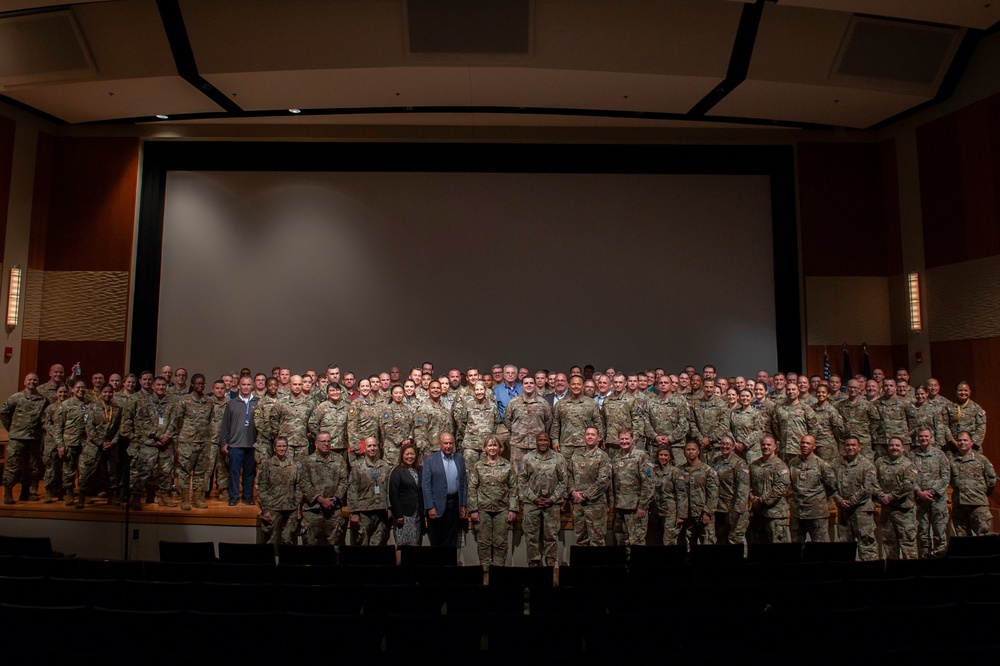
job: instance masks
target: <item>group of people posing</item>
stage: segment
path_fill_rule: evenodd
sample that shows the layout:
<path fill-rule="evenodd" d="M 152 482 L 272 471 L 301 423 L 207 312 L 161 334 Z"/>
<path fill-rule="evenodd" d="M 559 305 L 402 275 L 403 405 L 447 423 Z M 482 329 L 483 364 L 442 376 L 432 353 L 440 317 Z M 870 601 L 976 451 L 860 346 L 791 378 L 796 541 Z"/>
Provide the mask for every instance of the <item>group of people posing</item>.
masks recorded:
<path fill-rule="evenodd" d="M 626 545 L 831 539 L 857 542 L 861 559 L 877 559 L 875 507 L 883 557 L 937 556 L 944 552 L 949 528 L 948 488 L 953 488 L 950 526 L 955 534 L 987 534 L 993 529 L 987 501 L 997 481 L 991 463 L 981 454 L 987 418 L 964 381 L 956 387 L 954 403 L 943 396 L 934 378 L 913 389 L 905 368 L 890 379 L 879 370 L 847 380 L 761 371 L 754 378 L 718 376 L 712 365 L 670 374 L 661 369 L 629 373 L 575 366 L 565 373 L 497 365 L 481 375 L 477 367 L 437 374 L 427 362 L 403 376 L 397 367 L 362 379 L 331 364 L 322 375 L 274 367 L 270 376 L 245 369 L 216 380 L 209 390 L 204 375 L 168 368 L 128 376 L 94 374 L 90 385 L 55 364 L 45 385 L 32 373 L 0 409 L 0 419 L 10 434 L 4 501 L 35 500 L 42 481 L 48 502 L 61 500 L 82 509 L 97 493 L 141 511 L 143 499 L 187 510 L 204 507 L 213 481 L 230 505 L 259 502 L 261 534 L 272 543 L 340 544 L 349 522 L 356 544 L 385 544 L 392 531 L 397 544 L 418 544 L 426 532 L 433 545 L 456 544 L 464 518 L 474 529 L 483 566 L 505 563 L 510 529 L 520 515 L 530 565 L 554 565 L 563 509 L 568 505 L 578 545 L 604 545 L 611 516 L 615 541 Z"/>

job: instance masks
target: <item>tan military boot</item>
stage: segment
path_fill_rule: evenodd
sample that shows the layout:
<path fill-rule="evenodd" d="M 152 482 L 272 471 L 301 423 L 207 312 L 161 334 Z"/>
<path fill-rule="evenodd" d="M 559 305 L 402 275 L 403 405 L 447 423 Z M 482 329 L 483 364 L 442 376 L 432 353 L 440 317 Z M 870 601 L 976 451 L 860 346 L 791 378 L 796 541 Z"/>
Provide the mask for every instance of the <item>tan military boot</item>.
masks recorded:
<path fill-rule="evenodd" d="M 130 502 L 130 510 L 135 511 L 142 511 L 142 505 L 141 496 L 137 495 L 132 495 Z"/>
<path fill-rule="evenodd" d="M 87 504 L 87 499 L 85 493 L 80 492 L 79 495 L 78 500 L 75 507 L 76 509 L 80 510 L 84 509 L 86 502 Z"/>
<path fill-rule="evenodd" d="M 190 500 L 190 492 L 186 490 L 180 490 L 180 506 L 181 510 L 186 511 L 190 511 L 192 507 Z"/>
<path fill-rule="evenodd" d="M 4 484 L 4 493 L 3 504 L 7 504 L 7 505 L 16 503 L 13 492 L 13 484 Z"/>
<path fill-rule="evenodd" d="M 66 506 L 70 506 L 74 505 L 76 500 L 73 491 L 69 491 L 65 493 L 65 499 L 64 503 Z"/>
<path fill-rule="evenodd" d="M 167 507 L 173 507 L 177 506 L 177 504 L 169 493 L 157 493 L 155 497 L 155 503 L 162 506 Z"/>

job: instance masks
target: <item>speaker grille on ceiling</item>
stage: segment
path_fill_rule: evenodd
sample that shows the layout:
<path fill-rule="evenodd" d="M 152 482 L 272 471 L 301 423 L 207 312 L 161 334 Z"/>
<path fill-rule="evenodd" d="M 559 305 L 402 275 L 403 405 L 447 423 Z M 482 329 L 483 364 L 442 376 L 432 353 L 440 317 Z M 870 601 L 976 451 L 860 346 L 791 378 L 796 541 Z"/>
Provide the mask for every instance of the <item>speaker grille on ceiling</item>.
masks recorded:
<path fill-rule="evenodd" d="M 531 0 L 406 0 L 409 52 L 415 54 L 503 54 L 520 55 L 527 54 L 530 48 Z"/>
<path fill-rule="evenodd" d="M 835 64 L 831 80 L 841 78 L 864 79 L 883 84 L 889 83 L 922 92 L 936 90 L 946 72 L 964 34 L 963 29 L 865 17 L 853 16 Z"/>
<path fill-rule="evenodd" d="M 50 12 L 5 18 L 0 18 L 0 86 L 7 86 L 48 81 L 75 79 L 96 76 L 96 70 L 71 11 Z"/>

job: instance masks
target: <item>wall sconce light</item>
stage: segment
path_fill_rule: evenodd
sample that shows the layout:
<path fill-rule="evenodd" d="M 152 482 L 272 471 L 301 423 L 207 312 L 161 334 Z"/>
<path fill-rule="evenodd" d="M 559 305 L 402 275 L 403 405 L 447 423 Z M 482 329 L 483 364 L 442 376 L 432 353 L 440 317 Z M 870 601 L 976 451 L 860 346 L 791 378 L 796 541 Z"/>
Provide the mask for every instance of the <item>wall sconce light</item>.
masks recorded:
<path fill-rule="evenodd" d="M 918 272 L 913 272 L 908 275 L 908 291 L 910 330 L 914 332 L 920 332 L 922 329 L 922 321 L 920 303 L 921 299 L 920 292 L 920 281 Z"/>
<path fill-rule="evenodd" d="M 16 327 L 19 321 L 19 313 L 21 297 L 22 281 L 22 270 L 19 266 L 15 266 L 10 269 L 10 276 L 8 296 L 8 302 L 6 322 L 8 328 Z"/>

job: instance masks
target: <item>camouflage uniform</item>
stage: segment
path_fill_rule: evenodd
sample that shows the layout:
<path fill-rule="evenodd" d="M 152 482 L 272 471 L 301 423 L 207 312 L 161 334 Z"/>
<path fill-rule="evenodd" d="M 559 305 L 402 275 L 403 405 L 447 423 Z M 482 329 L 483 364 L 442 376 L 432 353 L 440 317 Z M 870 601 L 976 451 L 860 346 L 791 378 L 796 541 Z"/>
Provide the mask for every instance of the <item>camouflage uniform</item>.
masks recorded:
<path fill-rule="evenodd" d="M 213 403 L 212 417 L 210 428 L 211 437 L 207 472 L 204 478 L 203 488 L 209 489 L 211 485 L 213 472 L 216 472 L 216 482 L 220 498 L 228 495 L 229 469 L 229 456 L 220 451 L 219 436 L 221 430 L 222 420 L 229 398 L 224 396 L 219 400 L 213 395 L 208 399 Z"/>
<path fill-rule="evenodd" d="M 402 442 L 414 439 L 413 429 L 414 415 L 413 411 L 407 404 L 392 402 L 383 403 L 379 423 L 379 430 L 382 443 L 382 456 L 392 466 L 396 466 L 399 461 L 399 453 Z"/>
<path fill-rule="evenodd" d="M 485 398 L 481 402 L 472 397 L 463 397 L 456 400 L 452 413 L 456 434 L 456 446 L 465 459 L 467 469 L 471 470 L 481 458 L 484 440 L 495 432 L 500 419 L 497 405 Z"/>
<path fill-rule="evenodd" d="M 303 463 L 298 466 L 298 489 L 301 495 L 302 505 L 301 531 L 304 545 L 321 545 L 340 546 L 344 532 L 343 506 L 348 498 L 348 475 L 347 464 L 343 456 L 331 450 L 325 458 L 317 451 L 309 455 Z M 323 508 L 317 497 L 336 497 L 340 501 L 328 510 Z M 383 498 L 388 498 L 388 476 L 383 480 L 380 476 L 380 488 Z M 366 472 L 368 466 L 361 466 Z"/>
<path fill-rule="evenodd" d="M 628 429 L 636 440 L 646 434 L 645 427 L 645 421 L 640 408 L 633 397 L 623 391 L 620 395 L 613 393 L 604 399 L 601 411 L 604 422 L 604 439 L 609 457 L 615 458 L 620 454 L 619 441 L 619 433 Z"/>
<path fill-rule="evenodd" d="M 522 460 L 527 453 L 534 450 L 536 435 L 540 432 L 548 433 L 552 422 L 552 409 L 545 400 L 533 394 L 530 399 L 522 394 L 512 399 L 507 405 L 503 418 L 504 424 L 510 433 L 510 459 L 517 473 L 521 473 Z"/>
<path fill-rule="evenodd" d="M 603 441 L 604 435 L 604 423 L 596 401 L 584 395 L 574 399 L 573 395 L 568 395 L 557 403 L 553 412 L 551 432 L 551 437 L 553 444 L 558 444 L 560 452 L 566 459 L 567 467 L 572 468 L 572 458 L 585 452 L 586 446 L 584 435 L 587 428 L 592 427 L 597 429 L 599 438 Z"/>
<path fill-rule="evenodd" d="M 830 515 L 828 499 L 835 489 L 836 480 L 832 467 L 824 460 L 815 454 L 806 459 L 799 456 L 795 457 L 789 466 L 790 490 L 790 537 L 793 542 L 805 542 L 807 534 L 813 542 L 829 542 L 829 521 Z"/>
<path fill-rule="evenodd" d="M 86 439 L 86 419 L 89 407 L 83 401 L 71 396 L 63 402 L 56 421 L 54 434 L 57 448 L 63 448 L 62 486 L 63 492 L 72 498 L 76 473 L 78 468 L 79 458 Z"/>
<path fill-rule="evenodd" d="M 177 476 L 182 508 L 190 509 L 190 499 L 193 497 L 197 506 L 204 509 L 204 479 L 211 471 L 212 458 L 211 453 L 212 429 L 214 404 L 210 397 L 203 395 L 199 397 L 193 392 L 175 398 L 172 423 L 168 433 L 172 440 L 177 441 L 178 463 Z"/>
<path fill-rule="evenodd" d="M 747 409 L 736 409 L 729 413 L 729 430 L 735 442 L 744 445 L 744 451 L 740 453 L 749 465 L 761 457 L 760 440 L 766 433 L 767 419 L 764 413 L 757 409 L 751 407 Z"/>
<path fill-rule="evenodd" d="M 814 430 L 810 433 L 816 439 L 816 455 L 831 464 L 840 458 L 841 443 L 846 433 L 843 418 L 833 405 L 828 401 L 822 405 L 816 404 L 812 406 L 814 417 Z"/>
<path fill-rule="evenodd" d="M 715 514 L 718 507 L 719 494 L 718 477 L 714 469 L 707 464 L 699 461 L 697 465 L 685 464 L 681 469 L 685 497 L 688 503 L 685 509 L 687 517 L 680 529 L 678 542 L 690 546 L 696 543 L 705 544 L 716 544 L 714 524 Z M 706 516 L 710 517 L 707 524 L 702 520 Z"/>
<path fill-rule="evenodd" d="M 653 486 L 652 467 L 645 451 L 637 450 L 634 446 L 626 453 L 622 452 L 612 463 L 612 473 L 614 504 L 614 528 L 615 540 L 618 545 L 645 545 L 647 526 L 647 516 L 638 517 L 639 509 L 646 511 L 652 499 L 654 490 Z"/>
<path fill-rule="evenodd" d="M 787 542 L 788 508 L 786 497 L 789 489 L 790 481 L 787 465 L 776 454 L 769 462 L 762 458 L 754 462 L 750 468 L 750 485 L 752 493 L 761 498 L 762 505 L 752 509 L 748 539 L 752 543 L 780 543 Z"/>
<path fill-rule="evenodd" d="M 982 407 L 970 399 L 963 406 L 956 403 L 950 403 L 947 407 L 947 431 L 945 435 L 948 442 L 954 443 L 959 431 L 966 431 L 971 435 L 975 451 L 981 452 L 986 430 L 986 414 Z"/>
<path fill-rule="evenodd" d="M 379 438 L 379 417 L 381 413 L 374 402 L 360 398 L 350 403 L 348 409 L 347 436 L 349 448 L 348 461 L 350 467 L 358 463 L 363 456 L 362 445 L 363 440 L 369 437 Z M 388 480 L 385 481 L 386 489 L 388 488 Z"/>
<path fill-rule="evenodd" d="M 876 459 L 877 480 L 879 489 L 876 493 L 890 495 L 890 504 L 882 504 L 879 524 L 882 546 L 886 559 L 917 559 L 916 534 L 916 520 L 913 495 L 918 475 L 917 469 L 905 455 L 894 460 L 884 457 Z"/>
<path fill-rule="evenodd" d="M 729 433 L 729 415 L 730 411 L 727 403 L 721 398 L 713 394 L 711 398 L 704 399 L 695 405 L 692 410 L 693 418 L 690 428 L 691 437 L 700 442 L 707 437 L 710 447 L 702 449 L 702 457 L 708 461 L 717 455 L 721 438 Z"/>
<path fill-rule="evenodd" d="M 126 419 L 123 424 L 123 434 L 129 438 L 129 454 L 131 458 L 130 485 L 133 497 L 141 496 L 148 481 L 153 478 L 159 493 L 169 493 L 173 478 L 174 446 L 169 442 L 163 446 L 159 444 L 160 438 L 167 433 L 171 420 L 172 408 L 165 396 L 161 401 L 152 396 L 138 399 L 133 402 L 132 419 Z"/>
<path fill-rule="evenodd" d="M 49 404 L 45 397 L 38 393 L 32 393 L 24 390 L 10 396 L 0 407 L 0 422 L 8 432 L 10 442 L 7 446 L 3 477 L 3 484 L 5 488 L 5 502 L 9 496 L 12 500 L 13 484 L 21 483 L 21 500 L 27 500 L 29 484 L 40 480 L 45 472 L 42 463 L 42 421 L 43 413 Z"/>
<path fill-rule="evenodd" d="M 571 498 L 574 529 L 577 546 L 605 546 L 608 516 L 608 506 L 607 495 L 612 486 L 612 464 L 606 453 L 598 447 L 588 451 L 585 446 L 583 451 L 575 454 L 569 462 L 570 482 L 570 492 L 577 491 L 586 494 L 588 499 L 582 505 Z"/>
<path fill-rule="evenodd" d="M 917 430 L 924 428 L 929 428 L 932 434 L 933 445 L 939 448 L 943 447 L 947 442 L 946 431 L 946 425 L 940 420 L 940 409 L 925 401 L 922 405 L 911 404 L 908 408 L 906 414 L 909 439 L 905 441 L 914 451 L 917 447 Z"/>
<path fill-rule="evenodd" d="M 543 454 L 535 450 L 524 455 L 518 477 L 519 493 L 523 502 L 522 515 L 522 528 L 526 545 L 529 566 L 555 566 L 557 556 L 557 540 L 560 527 L 560 507 L 567 493 L 568 475 L 564 457 L 548 448 Z M 545 509 L 533 503 L 540 498 L 552 499 L 553 504 Z M 505 420 L 510 413 L 510 402 Z M 548 408 L 547 402 L 540 400 Z"/>
<path fill-rule="evenodd" d="M 331 437 L 331 451 L 341 456 L 346 464 L 348 460 L 348 444 L 347 427 L 349 411 L 349 402 L 343 398 L 335 402 L 329 400 L 322 402 L 313 409 L 309 417 L 307 428 L 310 438 L 315 440 L 320 433 L 327 432 Z"/>
<path fill-rule="evenodd" d="M 722 543 L 743 545 L 749 522 L 749 467 L 743 458 L 733 453 L 728 458 L 720 456 L 713 466 L 718 478 L 719 496 L 715 519 L 715 529 L 717 540 Z"/>
<path fill-rule="evenodd" d="M 258 398 L 257 407 L 254 414 L 257 437 L 254 444 L 255 454 L 255 460 L 259 463 L 270 458 L 273 451 L 273 439 L 276 433 L 272 433 L 271 419 L 281 398 L 277 396 L 272 397 L 266 392 Z"/>
<path fill-rule="evenodd" d="M 918 471 L 916 490 L 929 490 L 934 492 L 934 499 L 930 501 L 924 500 L 915 495 L 918 551 L 921 557 L 937 557 L 944 556 L 947 544 L 948 502 L 947 491 L 951 477 L 951 463 L 945 454 L 932 443 L 925 452 L 918 445 L 909 456 Z"/>
<path fill-rule="evenodd" d="M 470 514 L 478 512 L 478 522 L 473 523 L 480 564 L 487 570 L 491 566 L 505 566 L 507 557 L 509 533 L 508 513 L 518 511 L 517 479 L 512 466 L 507 460 L 500 458 L 494 464 L 483 457 L 470 468 L 468 483 L 468 510 Z"/>
<path fill-rule="evenodd" d="M 61 385 L 64 383 L 57 383 L 50 380 L 37 386 L 37 391 L 51 404 L 57 403 L 56 392 Z"/>
<path fill-rule="evenodd" d="M 951 484 L 954 490 L 952 498 L 952 522 L 956 536 L 983 536 L 992 532 L 992 520 L 987 499 L 992 493 L 996 484 L 996 474 L 990 461 L 980 453 L 972 450 L 966 454 L 957 456 L 952 460 L 951 475 Z"/>
<path fill-rule="evenodd" d="M 348 484 L 348 494 L 350 505 L 350 513 L 359 515 L 359 521 L 356 525 L 352 523 L 353 538 L 354 545 L 369 546 L 385 546 L 389 538 L 388 491 L 391 468 L 387 462 L 380 458 L 373 462 L 365 458 L 357 460 L 351 468 Z"/>
<path fill-rule="evenodd" d="M 272 410 L 268 419 L 268 428 L 264 431 L 270 433 L 270 442 L 279 437 L 287 437 L 288 445 L 288 455 L 294 462 L 299 463 L 309 454 L 308 422 L 313 406 L 310 399 L 301 393 L 298 397 L 290 395 L 278 401 Z M 259 403 L 255 412 L 255 420 L 259 411 L 262 415 L 260 420 L 263 420 L 263 409 Z"/>
<path fill-rule="evenodd" d="M 428 399 L 419 406 L 414 413 L 414 438 L 419 454 L 423 457 L 439 450 L 439 441 L 442 434 L 454 434 L 454 427 L 449 410 L 440 401 L 436 403 L 432 400 Z"/>
<path fill-rule="evenodd" d="M 279 545 L 293 545 L 297 542 L 296 529 L 297 525 L 296 514 L 299 502 L 299 492 L 297 487 L 298 467 L 287 455 L 284 459 L 273 456 L 263 461 L 258 469 L 256 478 L 258 503 L 260 507 L 261 514 L 270 513 L 271 521 L 258 520 L 258 542 L 272 544 L 276 550 Z"/>
<path fill-rule="evenodd" d="M 844 400 L 838 405 L 838 409 L 844 421 L 845 436 L 852 435 L 858 438 L 861 445 L 861 454 L 870 459 L 874 459 L 873 439 L 879 431 L 879 414 L 873 403 L 861 397 L 855 403 L 849 400 Z M 844 455 L 841 441 L 840 456 Z"/>
<path fill-rule="evenodd" d="M 795 404 L 787 403 L 776 408 L 773 424 L 776 431 L 775 436 L 778 445 L 777 452 L 779 457 L 788 464 L 800 452 L 799 443 L 801 437 L 811 433 L 815 428 L 815 418 L 812 408 L 801 403 Z"/>
<path fill-rule="evenodd" d="M 650 509 L 651 520 L 649 522 L 650 528 L 647 533 L 651 537 L 659 536 L 663 545 L 676 545 L 679 531 L 677 524 L 678 519 L 686 520 L 688 503 L 684 484 L 683 475 L 680 469 L 671 464 L 666 467 L 658 465 L 653 466 L 654 499 Z"/>
<path fill-rule="evenodd" d="M 838 508 L 839 542 L 857 541 L 858 546 L 858 556 L 863 562 L 878 559 L 872 498 L 877 491 L 876 469 L 870 458 L 860 454 L 852 460 L 841 459 L 833 468 L 836 484 L 833 498 Z M 841 507 L 839 502 L 848 501 L 850 508 Z"/>
<path fill-rule="evenodd" d="M 910 444 L 909 431 L 907 422 L 908 403 L 897 395 L 889 397 L 884 396 L 873 403 L 878 411 L 879 415 L 879 428 L 875 443 L 876 457 L 887 456 L 887 443 L 890 438 L 898 437 L 906 445 Z"/>
<path fill-rule="evenodd" d="M 46 489 L 48 502 L 62 495 L 62 458 L 58 457 L 55 436 L 56 422 L 62 403 L 52 402 L 44 409 L 42 419 L 43 443 L 43 462 L 45 469 L 43 480 L 43 484 Z"/>
<path fill-rule="evenodd" d="M 107 405 L 101 400 L 88 406 L 85 426 L 87 438 L 81 454 L 80 465 L 79 487 L 82 499 L 85 493 L 94 494 L 95 481 L 103 470 L 106 478 L 110 502 L 117 505 L 120 494 L 118 468 L 118 455 L 119 435 L 122 419 L 121 409 L 112 403 Z M 107 449 L 103 448 L 103 442 L 109 442 L 111 446 Z"/>
<path fill-rule="evenodd" d="M 646 413 L 654 443 L 656 436 L 667 435 L 673 460 L 683 460 L 683 449 L 690 426 L 686 401 L 673 395 L 666 399 L 657 395 L 647 400 Z M 650 455 L 654 458 L 658 447 L 654 444 L 650 449 Z"/>

